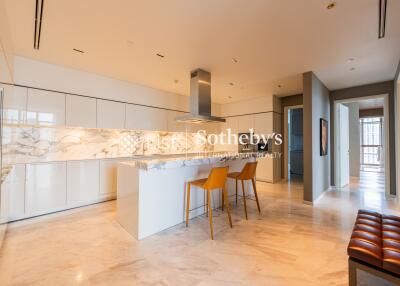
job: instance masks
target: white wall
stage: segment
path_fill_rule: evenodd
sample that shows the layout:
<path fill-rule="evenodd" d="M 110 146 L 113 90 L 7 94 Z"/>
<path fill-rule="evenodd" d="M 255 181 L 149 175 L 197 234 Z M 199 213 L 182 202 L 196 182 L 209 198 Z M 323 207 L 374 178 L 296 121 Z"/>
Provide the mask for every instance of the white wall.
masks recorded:
<path fill-rule="evenodd" d="M 359 177 L 360 167 L 360 133 L 359 110 L 359 104 L 356 102 L 347 104 L 346 105 L 349 109 L 349 158 L 350 176 L 355 177 Z"/>
<path fill-rule="evenodd" d="M 277 100 L 274 96 L 270 95 L 271 96 L 266 96 L 248 100 L 235 102 L 221 105 L 221 116 L 225 117 L 226 116 L 233 116 L 247 114 L 252 114 L 256 113 L 265 112 L 275 111 L 280 112 L 279 100 Z"/>
<path fill-rule="evenodd" d="M 396 134 L 396 170 L 397 176 L 396 174 L 397 181 L 397 185 L 396 183 L 397 188 L 396 193 L 399 194 L 400 192 L 400 133 L 398 130 L 400 130 L 399 128 L 400 122 L 400 77 L 397 77 L 397 83 L 395 78 L 395 80 L 396 90 L 395 88 L 396 95 L 395 93 L 396 110 L 395 119 L 396 125 L 395 130 L 397 130 Z M 399 64 L 399 69 L 400 67 L 400 62 Z"/>
<path fill-rule="evenodd" d="M 0 81 L 10 83 L 12 82 L 13 60 L 14 53 L 13 48 L 10 31 L 9 30 L 6 13 L 5 12 L 4 1 L 0 1 Z"/>
<path fill-rule="evenodd" d="M 184 111 L 189 111 L 189 97 L 159 90 L 141 85 L 113 79 L 98 75 L 86 72 L 46 63 L 18 56 L 14 56 L 14 80 L 15 84 L 58 91 L 72 93 L 100 98 L 153 106 Z M 213 115 L 220 115 L 220 104 L 213 104 L 212 109 Z"/>

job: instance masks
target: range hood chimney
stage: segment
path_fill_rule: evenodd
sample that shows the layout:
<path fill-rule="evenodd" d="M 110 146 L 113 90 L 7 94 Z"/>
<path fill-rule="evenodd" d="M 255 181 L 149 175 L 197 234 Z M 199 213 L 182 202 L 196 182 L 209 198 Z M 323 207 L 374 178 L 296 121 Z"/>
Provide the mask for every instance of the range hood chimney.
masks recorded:
<path fill-rule="evenodd" d="M 217 117 L 211 115 L 211 74 L 208 72 L 201 69 L 197 69 L 191 72 L 190 93 L 190 113 L 186 115 L 177 117 L 175 120 L 181 122 L 198 123 L 221 122 L 225 122 L 225 119 Z"/>

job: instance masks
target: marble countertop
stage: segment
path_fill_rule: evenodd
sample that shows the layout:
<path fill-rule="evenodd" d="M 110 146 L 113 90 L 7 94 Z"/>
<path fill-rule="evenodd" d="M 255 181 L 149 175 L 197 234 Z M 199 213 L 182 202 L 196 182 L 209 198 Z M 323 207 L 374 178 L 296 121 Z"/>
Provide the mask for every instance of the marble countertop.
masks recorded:
<path fill-rule="evenodd" d="M 247 153 L 229 152 L 210 152 L 206 153 L 186 154 L 173 155 L 153 156 L 156 158 L 144 159 L 138 159 L 133 161 L 127 162 L 120 162 L 123 164 L 128 164 L 134 166 L 143 170 L 152 170 L 163 169 L 178 168 L 187 166 L 206 165 L 213 164 L 235 160 L 241 159 L 258 158 L 262 158 L 268 156 L 268 153 L 264 152 L 251 152 Z"/>
<path fill-rule="evenodd" d="M 7 177 L 10 173 L 13 167 L 11 166 L 3 166 L 1 170 L 1 185 L 7 178 Z"/>

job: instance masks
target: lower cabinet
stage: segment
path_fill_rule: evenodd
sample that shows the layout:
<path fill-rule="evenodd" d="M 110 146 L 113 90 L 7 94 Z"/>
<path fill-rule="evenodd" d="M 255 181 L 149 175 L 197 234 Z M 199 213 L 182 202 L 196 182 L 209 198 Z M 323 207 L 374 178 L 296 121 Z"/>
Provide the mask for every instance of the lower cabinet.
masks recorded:
<path fill-rule="evenodd" d="M 118 159 L 103 159 L 105 160 L 100 160 L 100 180 L 99 178 L 100 184 L 100 195 L 103 196 L 115 196 L 117 191 L 117 171 L 118 163 L 124 160 Z"/>
<path fill-rule="evenodd" d="M 0 209 L 1 216 L 0 223 L 16 220 L 24 218 L 25 214 L 25 164 L 19 164 L 14 166 L 12 170 L 7 177 L 5 181 L 1 186 Z"/>
<path fill-rule="evenodd" d="M 99 196 L 99 160 L 88 160 L 86 161 L 67 161 L 67 202 L 68 206 L 77 206 L 87 204 L 98 200 Z"/>
<path fill-rule="evenodd" d="M 67 196 L 66 187 L 66 162 L 58 162 L 54 163 L 26 164 L 26 192 L 25 197 L 26 207 L 25 205 L 26 216 L 32 216 L 47 213 L 65 208 L 67 203 L 66 200 Z"/>
<path fill-rule="evenodd" d="M 68 209 L 115 198 L 117 190 L 117 168 L 119 162 L 132 160 L 132 158 L 116 158 L 114 159 L 106 159 L 74 161 L 45 163 L 23 164 L 14 165 L 12 170 L 5 181 L 1 186 L 0 201 L 0 223 L 3 223 Z"/>
<path fill-rule="evenodd" d="M 258 165 L 257 163 L 256 179 L 260 181 L 268 182 L 272 183 L 274 179 L 273 176 L 274 168 L 273 161 L 274 159 L 266 157 L 267 158 L 263 158 L 257 159 Z"/>

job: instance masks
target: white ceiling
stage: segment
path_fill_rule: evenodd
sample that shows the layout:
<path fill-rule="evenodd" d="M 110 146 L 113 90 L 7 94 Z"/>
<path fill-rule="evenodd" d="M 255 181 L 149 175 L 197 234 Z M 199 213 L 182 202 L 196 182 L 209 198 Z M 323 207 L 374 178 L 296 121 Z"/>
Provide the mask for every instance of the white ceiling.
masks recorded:
<path fill-rule="evenodd" d="M 212 72 L 212 100 L 221 103 L 274 94 L 283 96 L 302 92 L 302 73 L 313 69 L 329 89 L 335 89 L 392 79 L 400 56 L 400 0 L 389 0 L 386 37 L 378 41 L 378 0 L 337 0 L 337 8 L 330 10 L 325 9 L 329 1 L 319 0 L 171 0 L 148 0 L 144 1 L 122 0 L 67 0 L 45 1 L 40 51 L 33 50 L 34 14 L 35 0 L 0 0 L 6 2 L 7 13 L 16 54 L 27 57 L 95 73 L 185 95 L 189 94 L 189 71 L 199 67 Z M 84 54 L 73 52 L 73 48 L 84 50 Z M 156 57 L 156 53 L 165 54 L 164 58 Z M 349 58 L 356 58 L 350 63 L 345 62 Z M 232 62 L 232 57 L 238 59 L 238 63 Z"/>
<path fill-rule="evenodd" d="M 382 98 L 372 98 L 374 99 L 369 99 L 360 101 L 358 102 L 359 108 L 360 109 L 366 109 L 383 108 L 384 106 L 384 99 Z"/>

